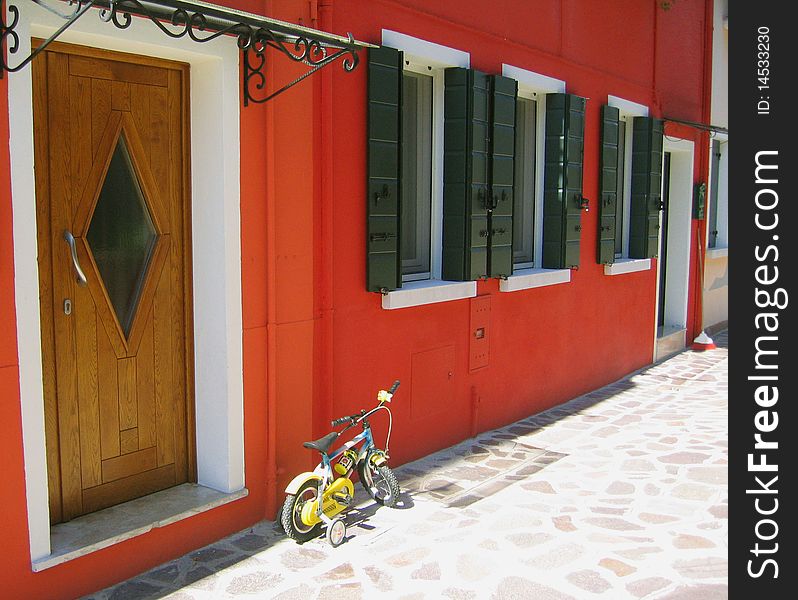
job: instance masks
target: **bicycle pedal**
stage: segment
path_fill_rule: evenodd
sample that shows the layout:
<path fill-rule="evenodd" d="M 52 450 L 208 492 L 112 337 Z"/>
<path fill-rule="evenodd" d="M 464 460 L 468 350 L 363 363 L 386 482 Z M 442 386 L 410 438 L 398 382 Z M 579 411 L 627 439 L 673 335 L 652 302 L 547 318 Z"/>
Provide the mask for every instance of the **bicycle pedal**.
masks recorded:
<path fill-rule="evenodd" d="M 354 498 L 348 494 L 334 494 L 333 497 L 337 503 L 345 506 L 349 506 L 352 502 Z"/>

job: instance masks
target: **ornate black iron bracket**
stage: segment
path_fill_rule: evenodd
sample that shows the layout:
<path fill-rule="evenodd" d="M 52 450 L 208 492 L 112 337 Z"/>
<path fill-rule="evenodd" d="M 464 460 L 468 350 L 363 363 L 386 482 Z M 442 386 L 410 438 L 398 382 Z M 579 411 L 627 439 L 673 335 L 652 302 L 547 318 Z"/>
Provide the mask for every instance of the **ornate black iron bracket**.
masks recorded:
<path fill-rule="evenodd" d="M 275 97 L 327 65 L 340 59 L 345 71 L 352 72 L 359 63 L 358 50 L 373 46 L 353 39 L 351 34 L 343 37 L 266 17 L 197 1 L 171 0 L 29 0 L 62 18 L 65 22 L 60 28 L 17 64 L 12 66 L 6 62 L 6 49 L 11 56 L 19 51 L 19 36 L 16 30 L 19 20 L 19 8 L 9 3 L 7 20 L 5 8 L 6 0 L 0 0 L 0 78 L 5 71 L 14 72 L 21 70 L 76 21 L 92 8 L 97 8 L 100 20 L 122 30 L 130 26 L 134 16 L 148 19 L 166 35 L 174 39 L 186 37 L 198 43 L 208 42 L 223 36 L 234 36 L 243 55 L 242 91 L 244 107 L 251 103 L 263 103 Z M 293 81 L 270 93 L 266 93 L 266 52 L 270 47 L 294 62 L 305 64 L 309 69 Z M 69 6 L 67 12 L 54 8 L 52 4 Z"/>

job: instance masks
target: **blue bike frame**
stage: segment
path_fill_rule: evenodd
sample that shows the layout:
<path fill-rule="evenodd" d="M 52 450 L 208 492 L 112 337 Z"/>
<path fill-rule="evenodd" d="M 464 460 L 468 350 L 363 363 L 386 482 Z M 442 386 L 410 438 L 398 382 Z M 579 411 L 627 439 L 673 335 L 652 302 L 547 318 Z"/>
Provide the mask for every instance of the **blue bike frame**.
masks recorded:
<path fill-rule="evenodd" d="M 370 425 L 351 440 L 347 442 L 333 452 L 332 454 L 322 453 L 322 460 L 313 472 L 322 477 L 325 483 L 329 483 L 332 478 L 332 462 L 348 450 L 355 447 L 362 442 L 366 442 L 360 450 L 358 454 L 358 463 L 362 460 L 366 459 L 370 450 L 375 448 Z"/>

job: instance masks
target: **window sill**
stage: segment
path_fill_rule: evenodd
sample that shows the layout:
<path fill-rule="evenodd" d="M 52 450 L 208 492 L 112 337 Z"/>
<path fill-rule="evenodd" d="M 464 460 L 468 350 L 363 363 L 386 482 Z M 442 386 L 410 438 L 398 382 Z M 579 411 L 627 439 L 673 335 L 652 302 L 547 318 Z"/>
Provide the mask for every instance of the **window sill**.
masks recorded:
<path fill-rule="evenodd" d="M 425 280 L 405 283 L 401 289 L 390 292 L 382 296 L 382 309 L 390 310 L 475 297 L 477 293 L 476 281 L 460 282 L 455 282 L 435 280 Z"/>
<path fill-rule="evenodd" d="M 651 267 L 651 259 L 625 259 L 618 259 L 615 263 L 608 265 L 604 265 L 604 274 L 611 276 L 649 270 Z"/>
<path fill-rule="evenodd" d="M 51 526 L 51 554 L 32 563 L 32 571 L 38 572 L 141 535 L 153 530 L 248 496 L 247 488 L 231 493 L 224 493 L 196 484 L 183 484 L 176 487 L 165 490 L 63 523 Z"/>
<path fill-rule="evenodd" d="M 565 283 L 569 283 L 571 273 L 570 269 L 549 269 L 532 268 L 519 270 L 505 280 L 501 280 L 499 284 L 499 288 L 501 292 L 510 292 Z"/>
<path fill-rule="evenodd" d="M 711 248 L 707 249 L 706 256 L 709 259 L 714 259 L 726 257 L 728 256 L 728 247 L 717 247 L 715 248 Z"/>

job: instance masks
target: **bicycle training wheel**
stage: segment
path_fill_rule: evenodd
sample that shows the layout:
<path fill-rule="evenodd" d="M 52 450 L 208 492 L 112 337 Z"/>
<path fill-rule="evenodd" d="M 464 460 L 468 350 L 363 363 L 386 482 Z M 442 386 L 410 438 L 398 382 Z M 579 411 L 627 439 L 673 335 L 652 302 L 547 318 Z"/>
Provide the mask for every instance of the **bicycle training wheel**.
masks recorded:
<path fill-rule="evenodd" d="M 310 480 L 303 483 L 295 495 L 287 495 L 281 511 L 281 523 L 287 535 L 292 539 L 300 543 L 308 541 L 318 536 L 321 529 L 321 522 L 311 525 L 304 524 L 301 518 L 303 507 L 308 503 L 312 503 L 318 497 L 317 480 Z"/>
<path fill-rule="evenodd" d="M 393 507 L 397 503 L 400 490 L 398 482 L 394 474 L 387 465 L 376 466 L 367 459 L 360 463 L 358 470 L 361 483 L 371 498 L 380 504 L 389 507 Z"/>

